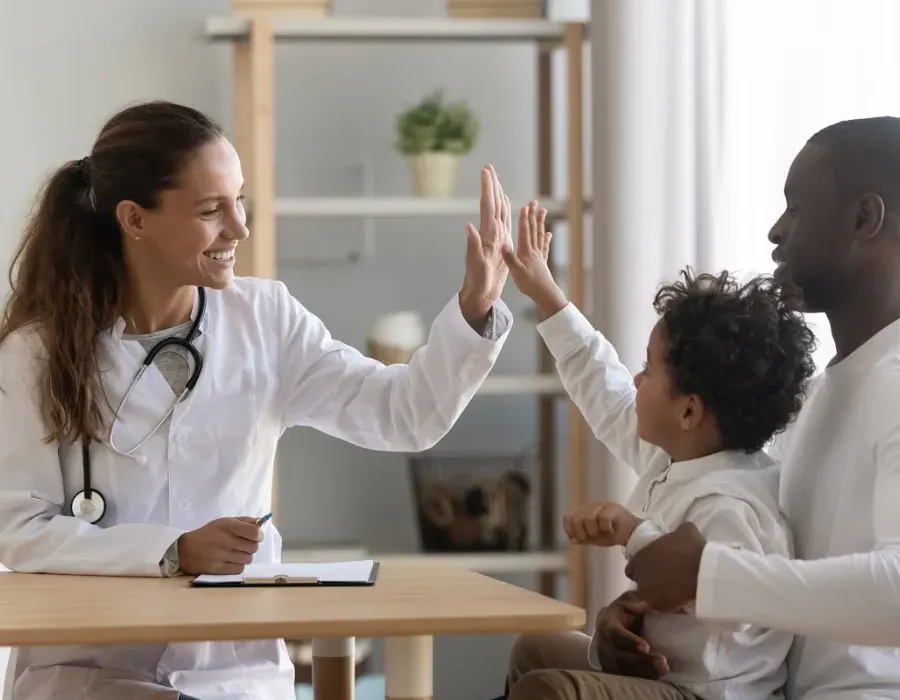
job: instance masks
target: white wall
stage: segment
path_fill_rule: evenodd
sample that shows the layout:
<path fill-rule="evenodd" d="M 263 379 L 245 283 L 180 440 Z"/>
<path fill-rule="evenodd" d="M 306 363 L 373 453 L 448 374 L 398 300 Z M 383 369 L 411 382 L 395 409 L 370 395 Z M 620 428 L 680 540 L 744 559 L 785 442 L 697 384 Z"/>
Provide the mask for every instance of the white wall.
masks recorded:
<path fill-rule="evenodd" d="M 85 156 L 102 121 L 118 108 L 136 99 L 162 98 L 186 102 L 230 123 L 230 48 L 206 44 L 200 31 L 205 16 L 227 11 L 228 0 L 78 0 L 33 0 L 4 8 L 5 37 L 0 46 L 0 62 L 13 68 L 4 77 L 0 143 L 7 164 L 0 189 L 0 263 L 6 265 L 39 179 L 64 160 Z M 405 163 L 393 152 L 395 114 L 430 90 L 443 86 L 451 97 L 468 99 L 482 120 L 481 142 L 463 166 L 461 193 L 478 193 L 478 169 L 486 161 L 496 165 L 508 193 L 531 197 L 536 190 L 535 52 L 532 46 L 292 45 L 277 47 L 277 185 L 280 195 L 360 194 L 360 169 L 371 168 L 377 194 L 409 194 Z M 429 221 L 381 221 L 376 224 L 372 258 L 361 263 L 309 265 L 309 257 L 330 257 L 360 248 L 363 222 L 285 222 L 279 274 L 306 305 L 320 315 L 336 336 L 362 349 L 364 333 L 375 314 L 409 307 L 431 319 L 454 293 L 463 273 L 464 219 Z M 288 542 L 359 541 L 375 550 L 412 550 L 417 544 L 406 466 L 401 456 L 362 451 L 312 431 L 296 430 L 285 436 L 278 458 L 281 475 L 280 526 Z M 500 692 L 510 638 L 439 638 L 436 649 L 436 698 L 490 697 Z M 440 448 L 516 451 L 533 446 L 537 414 L 531 398 L 478 398 Z M 520 316 L 497 367 L 498 372 L 533 371 L 538 342 L 532 325 Z M 337 13 L 441 14 L 444 0 L 336 0 Z M 585 1 L 560 4 L 566 16 L 586 16 Z M 515 313 L 524 310 L 523 299 L 512 290 L 505 297 Z M 531 586 L 534 577 L 518 577 L 511 582 Z M 4 272 L 0 292 L 7 291 Z"/>
<path fill-rule="evenodd" d="M 5 296 L 7 289 L 5 268 L 38 183 L 50 169 L 67 159 L 85 156 L 104 118 L 135 99 L 158 98 L 186 101 L 202 109 L 220 111 L 228 89 L 227 55 L 223 48 L 210 48 L 199 38 L 200 22 L 205 15 L 226 9 L 228 0 L 160 0 L 150 3 L 139 0 L 86 0 L 74 3 L 63 0 L 32 0 L 27 3 L 6 3 L 3 12 L 5 36 L 0 46 L 0 59 L 5 67 L 0 115 L 0 148 L 6 165 L 0 178 L 0 263 L 5 267 L 0 279 L 0 291 Z"/>

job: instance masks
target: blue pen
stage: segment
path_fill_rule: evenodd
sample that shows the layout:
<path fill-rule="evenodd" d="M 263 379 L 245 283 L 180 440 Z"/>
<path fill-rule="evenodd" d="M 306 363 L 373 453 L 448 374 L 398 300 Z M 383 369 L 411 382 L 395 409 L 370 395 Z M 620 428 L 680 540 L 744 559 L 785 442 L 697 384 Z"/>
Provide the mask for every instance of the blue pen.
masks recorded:
<path fill-rule="evenodd" d="M 272 518 L 273 514 L 270 512 L 261 518 L 257 520 L 256 524 L 261 527 L 263 525 L 269 520 Z"/>

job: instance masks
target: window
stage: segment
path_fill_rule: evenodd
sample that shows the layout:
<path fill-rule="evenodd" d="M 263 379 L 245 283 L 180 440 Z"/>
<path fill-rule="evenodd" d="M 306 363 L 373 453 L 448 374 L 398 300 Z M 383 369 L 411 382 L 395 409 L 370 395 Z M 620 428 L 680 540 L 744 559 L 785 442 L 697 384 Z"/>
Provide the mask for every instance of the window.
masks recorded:
<path fill-rule="evenodd" d="M 900 50 L 895 39 L 900 20 L 900 3 L 895 0 L 756 0 L 752 2 L 726 2 L 725 9 L 723 198 L 720 204 L 721 235 L 716 239 L 713 257 L 716 267 L 726 267 L 748 273 L 772 272 L 771 249 L 765 235 L 784 208 L 782 186 L 791 162 L 808 137 L 824 126 L 848 118 L 889 114 L 900 115 L 900 83 L 896 75 Z M 815 360 L 821 370 L 835 351 L 825 317 L 811 316 L 809 320 L 815 326 L 820 346 Z"/>

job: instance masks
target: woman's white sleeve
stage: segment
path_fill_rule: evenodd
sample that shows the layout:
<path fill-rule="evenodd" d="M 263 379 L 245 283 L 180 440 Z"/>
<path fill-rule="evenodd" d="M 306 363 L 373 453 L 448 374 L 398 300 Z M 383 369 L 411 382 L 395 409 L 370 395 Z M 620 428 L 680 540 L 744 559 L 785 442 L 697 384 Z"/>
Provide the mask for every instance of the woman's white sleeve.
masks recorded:
<path fill-rule="evenodd" d="M 494 305 L 494 314 L 502 331 L 494 338 L 478 333 L 464 320 L 456 294 L 433 321 L 426 344 L 415 352 L 408 364 L 385 365 L 362 354 L 354 348 L 333 338 L 321 320 L 292 297 L 283 283 L 277 282 L 281 347 L 281 381 L 283 396 L 283 421 L 285 426 L 307 426 L 362 447 L 384 451 L 420 451 L 432 447 L 449 431 L 492 369 L 512 325 L 510 312 L 501 300 Z"/>

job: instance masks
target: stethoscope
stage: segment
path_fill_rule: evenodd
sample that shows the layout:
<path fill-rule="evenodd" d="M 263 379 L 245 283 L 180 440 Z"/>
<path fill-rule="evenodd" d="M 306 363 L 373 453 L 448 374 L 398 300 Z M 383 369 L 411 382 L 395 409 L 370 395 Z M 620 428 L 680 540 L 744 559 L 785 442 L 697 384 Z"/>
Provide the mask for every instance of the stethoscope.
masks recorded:
<path fill-rule="evenodd" d="M 203 362 L 201 354 L 193 345 L 206 309 L 206 294 L 204 287 L 198 287 L 198 312 L 185 338 L 170 337 L 162 340 L 150 349 L 126 392 L 113 416 L 109 436 L 109 447 L 114 451 L 126 456 L 130 455 L 144 444 L 170 417 L 178 404 L 182 402 L 194 387 L 199 379 Z M 142 440 L 125 452 L 118 450 L 113 443 L 113 436 L 115 425 L 128 398 L 143 374 L 161 352 L 171 346 L 181 347 L 189 353 L 194 362 L 194 366 L 182 392 L 176 399 L 166 414 Z M 103 518 L 107 510 L 106 498 L 97 490 L 92 487 L 91 474 L 90 439 L 85 437 L 82 442 L 83 489 L 72 498 L 70 505 L 73 515 L 91 524 L 96 524 Z"/>

